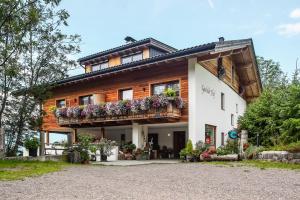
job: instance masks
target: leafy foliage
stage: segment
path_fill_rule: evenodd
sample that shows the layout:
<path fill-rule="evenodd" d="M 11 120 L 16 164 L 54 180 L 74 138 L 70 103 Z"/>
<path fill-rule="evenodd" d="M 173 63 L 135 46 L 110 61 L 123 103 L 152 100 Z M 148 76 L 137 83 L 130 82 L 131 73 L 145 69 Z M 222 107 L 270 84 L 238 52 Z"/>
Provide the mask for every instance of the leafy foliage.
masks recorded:
<path fill-rule="evenodd" d="M 225 146 L 220 146 L 222 147 L 217 148 L 217 155 L 222 155 L 233 154 L 237 154 L 239 150 L 238 143 L 238 142 L 239 141 L 235 140 L 228 139 Z"/>
<path fill-rule="evenodd" d="M 259 134 L 259 139 L 261 144 L 265 146 L 272 146 L 281 143 L 285 144 L 296 141 L 300 141 L 300 85 L 296 85 L 292 84 L 283 88 L 272 89 L 266 89 L 262 94 L 254 103 L 250 104 L 245 113 L 244 116 L 239 119 L 240 128 L 245 129 L 249 131 L 249 141 L 253 144 L 255 144 L 256 138 L 256 134 Z"/>

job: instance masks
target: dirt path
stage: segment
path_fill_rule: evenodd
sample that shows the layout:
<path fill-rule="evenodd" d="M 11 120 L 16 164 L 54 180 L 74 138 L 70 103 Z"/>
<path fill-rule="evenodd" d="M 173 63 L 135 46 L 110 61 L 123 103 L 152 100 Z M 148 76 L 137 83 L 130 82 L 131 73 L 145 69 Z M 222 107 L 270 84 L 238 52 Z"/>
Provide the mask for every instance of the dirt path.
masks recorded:
<path fill-rule="evenodd" d="M 194 163 L 189 164 L 158 164 L 135 166 L 122 167 L 116 166 L 81 166 L 68 168 L 63 171 L 45 175 L 40 177 L 28 178 L 23 181 L 0 182 L 0 199 L 6 200 L 11 199 L 52 199 L 83 199 L 87 200 L 92 199 L 178 199 L 203 199 L 207 200 L 212 199 L 261 199 L 265 200 L 272 199 L 300 199 L 300 171 L 276 170 L 262 170 L 255 168 L 212 166 L 204 164 Z"/>

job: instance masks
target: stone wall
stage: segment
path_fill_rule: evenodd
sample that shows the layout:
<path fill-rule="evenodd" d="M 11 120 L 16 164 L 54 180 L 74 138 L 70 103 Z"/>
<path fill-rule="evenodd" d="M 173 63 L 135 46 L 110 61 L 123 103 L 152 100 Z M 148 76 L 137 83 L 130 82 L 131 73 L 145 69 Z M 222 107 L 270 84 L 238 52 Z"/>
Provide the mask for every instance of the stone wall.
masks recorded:
<path fill-rule="evenodd" d="M 57 161 L 63 161 L 67 159 L 62 155 L 48 155 L 44 156 L 39 156 L 35 157 L 27 156 L 9 157 L 5 157 L 0 159 L 1 160 L 14 160 L 31 161 L 55 161 L 59 162 Z"/>
<path fill-rule="evenodd" d="M 286 151 L 264 151 L 260 153 L 259 152 L 258 159 L 264 160 L 275 161 L 290 163 L 300 163 L 300 153 L 293 153 Z"/>

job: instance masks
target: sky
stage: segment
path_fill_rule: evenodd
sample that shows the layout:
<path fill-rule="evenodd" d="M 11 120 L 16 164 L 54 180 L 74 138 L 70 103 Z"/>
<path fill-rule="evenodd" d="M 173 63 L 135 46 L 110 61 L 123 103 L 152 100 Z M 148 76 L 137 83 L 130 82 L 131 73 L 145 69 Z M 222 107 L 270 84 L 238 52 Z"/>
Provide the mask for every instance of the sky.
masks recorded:
<path fill-rule="evenodd" d="M 67 10 L 70 15 L 69 22 L 69 26 L 63 29 L 70 34 L 80 34 L 82 39 L 81 45 L 81 53 L 74 56 L 75 59 L 104 50 L 125 44 L 124 38 L 129 35 L 137 40 L 149 37 L 152 37 L 179 49 L 216 41 L 222 36 L 227 40 L 253 38 L 256 55 L 271 59 L 280 63 L 284 71 L 291 75 L 295 68 L 296 59 L 300 56 L 300 0 L 108 0 L 63 0 L 60 7 Z M 82 69 L 70 72 L 71 76 L 78 73 L 83 73 Z"/>

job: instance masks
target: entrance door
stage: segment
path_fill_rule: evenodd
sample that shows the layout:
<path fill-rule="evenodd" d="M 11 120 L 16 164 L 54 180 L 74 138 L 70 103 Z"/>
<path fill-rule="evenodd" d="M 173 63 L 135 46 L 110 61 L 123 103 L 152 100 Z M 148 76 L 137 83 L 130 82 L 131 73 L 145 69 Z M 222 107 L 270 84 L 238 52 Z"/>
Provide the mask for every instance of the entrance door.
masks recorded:
<path fill-rule="evenodd" d="M 186 131 L 175 131 L 177 132 L 173 132 L 173 140 L 174 154 L 174 158 L 179 158 L 179 152 L 184 148 L 185 148 L 186 139 L 185 132 Z"/>
<path fill-rule="evenodd" d="M 149 144 L 151 141 L 153 146 L 152 150 L 159 150 L 160 146 L 159 148 L 158 139 L 158 134 L 156 133 L 149 133 L 148 136 L 148 140 Z"/>

